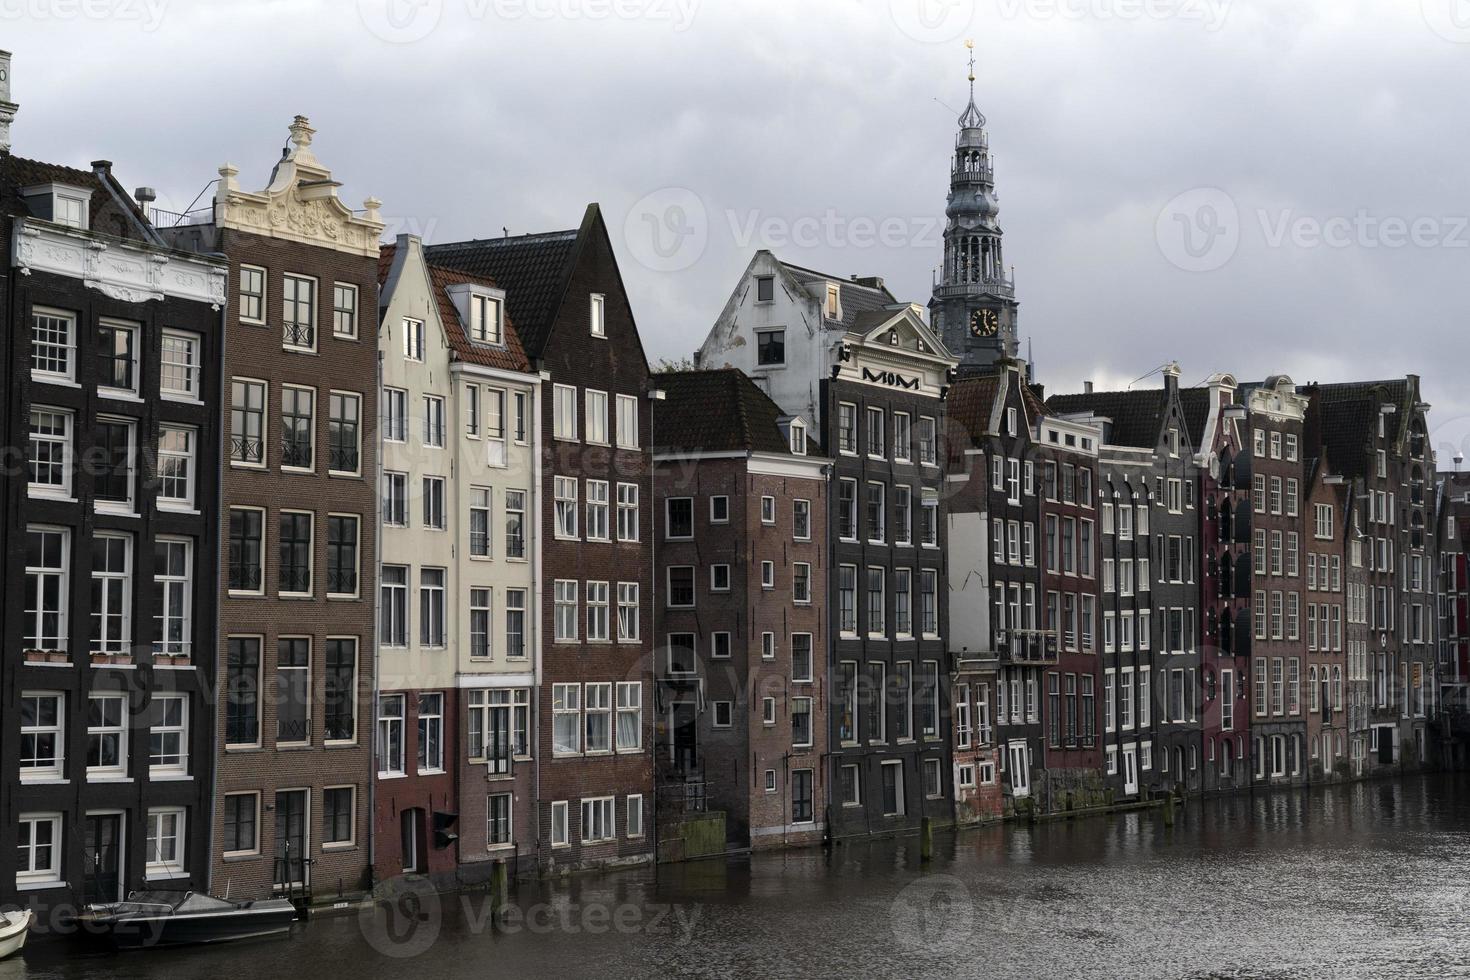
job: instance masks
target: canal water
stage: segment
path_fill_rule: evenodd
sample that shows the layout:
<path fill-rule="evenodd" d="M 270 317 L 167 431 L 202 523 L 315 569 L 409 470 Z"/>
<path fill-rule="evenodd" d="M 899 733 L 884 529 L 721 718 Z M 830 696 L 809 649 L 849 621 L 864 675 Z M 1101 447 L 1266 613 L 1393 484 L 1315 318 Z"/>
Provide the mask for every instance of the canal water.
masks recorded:
<path fill-rule="evenodd" d="M 0 966 L 0 978 L 284 978 L 294 980 L 387 976 L 420 978 L 721 977 L 1106 977 L 1133 978 L 1470 977 L 1470 776 L 1447 775 L 1308 791 L 1288 791 L 1192 803 L 1166 828 L 1160 811 L 965 832 L 937 839 L 935 858 L 923 865 L 915 840 L 893 840 L 661 868 L 518 887 L 506 920 L 493 926 L 484 895 L 398 895 L 413 917 L 384 913 L 319 917 L 288 937 L 215 948 L 79 957 L 66 944 L 39 944 Z"/>

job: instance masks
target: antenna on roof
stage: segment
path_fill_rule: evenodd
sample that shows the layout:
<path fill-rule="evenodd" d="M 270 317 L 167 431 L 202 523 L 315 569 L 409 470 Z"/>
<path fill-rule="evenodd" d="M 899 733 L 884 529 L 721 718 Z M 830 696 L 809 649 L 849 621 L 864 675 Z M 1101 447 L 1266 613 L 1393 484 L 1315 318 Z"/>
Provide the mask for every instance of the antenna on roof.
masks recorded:
<path fill-rule="evenodd" d="M 508 229 L 506 226 L 502 226 L 503 237 L 508 238 Z"/>

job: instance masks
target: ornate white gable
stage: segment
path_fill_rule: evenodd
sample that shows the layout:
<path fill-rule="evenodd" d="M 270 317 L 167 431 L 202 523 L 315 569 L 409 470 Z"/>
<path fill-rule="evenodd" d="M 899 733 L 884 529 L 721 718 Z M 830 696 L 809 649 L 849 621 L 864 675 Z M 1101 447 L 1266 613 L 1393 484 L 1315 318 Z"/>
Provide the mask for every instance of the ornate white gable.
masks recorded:
<path fill-rule="evenodd" d="M 259 193 L 241 191 L 237 179 L 238 169 L 228 163 L 218 170 L 221 176 L 216 193 L 216 220 L 219 227 L 325 247 L 373 258 L 379 255 L 379 242 L 384 226 L 378 210 L 382 202 L 370 197 L 365 202 L 362 214 L 353 213 L 336 195 L 341 183 L 332 180 L 331 171 L 321 165 L 309 148 L 314 132 L 305 117 L 297 115 L 290 128 L 292 147 L 276 167 L 271 184 Z"/>
<path fill-rule="evenodd" d="M 116 300 L 137 303 L 170 297 L 209 303 L 216 309 L 226 301 L 226 264 L 148 248 L 135 244 L 32 219 L 20 219 L 14 225 L 13 262 L 23 276 L 38 271 L 72 277 Z"/>

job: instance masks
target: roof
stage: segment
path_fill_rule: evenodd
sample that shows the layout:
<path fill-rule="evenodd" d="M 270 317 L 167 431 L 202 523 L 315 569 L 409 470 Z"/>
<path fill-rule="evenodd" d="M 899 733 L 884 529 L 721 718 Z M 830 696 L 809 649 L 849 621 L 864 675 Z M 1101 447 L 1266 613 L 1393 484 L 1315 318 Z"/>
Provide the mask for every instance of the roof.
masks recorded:
<path fill-rule="evenodd" d="M 1157 446 L 1162 428 L 1168 413 L 1168 391 L 1162 387 L 1128 391 L 1054 395 L 1046 401 L 1047 407 L 1055 414 L 1091 414 L 1109 419 L 1112 424 L 1108 441 L 1110 445 L 1150 448 Z"/>
<path fill-rule="evenodd" d="M 1361 397 L 1352 398 L 1340 397 L 1334 400 L 1324 399 L 1320 402 L 1321 442 L 1333 465 L 1343 476 L 1354 479 L 1366 475 L 1368 454 L 1379 413 L 1377 401 L 1365 392 Z"/>
<path fill-rule="evenodd" d="M 93 165 L 105 170 L 101 173 L 20 157 L 0 150 L 0 174 L 6 186 L 6 193 L 18 195 L 21 188 L 42 184 L 57 183 L 80 187 L 90 191 L 89 212 L 89 230 L 126 239 L 143 239 L 147 236 L 145 220 L 134 201 L 110 173 L 111 164 L 99 160 Z M 113 221 L 105 222 L 110 215 Z"/>
<path fill-rule="evenodd" d="M 834 284 L 839 287 L 839 300 L 842 316 L 839 322 L 845 330 L 854 331 L 859 315 L 894 305 L 899 301 L 884 285 L 869 285 L 847 277 L 831 275 L 782 261 L 781 265 L 788 274 L 804 285 L 818 282 Z M 871 280 L 880 284 L 882 280 Z"/>
<path fill-rule="evenodd" d="M 1208 420 L 1211 400 L 1211 394 L 1209 388 L 1182 388 L 1179 393 L 1182 413 L 1190 440 L 1203 451 L 1208 451 L 1211 447 L 1200 446 Z"/>
<path fill-rule="evenodd" d="M 790 448 L 779 422 L 788 415 L 742 371 L 731 367 L 716 370 L 663 372 L 653 376 L 652 385 L 665 391 L 665 400 L 655 408 L 653 419 L 653 442 L 657 451 L 709 452 L 747 451 L 790 455 Z M 808 449 L 814 448 L 809 432 Z"/>
<path fill-rule="evenodd" d="M 425 246 L 425 259 L 432 265 L 490 279 L 507 293 L 507 316 L 514 322 L 527 352 L 534 357 L 539 356 L 547 340 L 567 283 L 579 233 L 578 229 Z"/>
<path fill-rule="evenodd" d="M 978 442 L 988 431 L 996 400 L 1000 390 L 1000 377 L 997 373 L 960 378 L 952 384 L 946 398 L 946 417 L 950 422 L 962 426 L 973 442 Z"/>

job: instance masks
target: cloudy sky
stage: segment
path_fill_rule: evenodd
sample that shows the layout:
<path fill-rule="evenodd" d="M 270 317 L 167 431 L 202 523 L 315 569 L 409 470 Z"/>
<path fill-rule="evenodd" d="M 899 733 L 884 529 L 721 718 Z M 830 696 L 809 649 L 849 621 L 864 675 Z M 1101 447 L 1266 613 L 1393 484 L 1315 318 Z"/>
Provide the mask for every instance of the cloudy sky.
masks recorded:
<path fill-rule="evenodd" d="M 0 43 L 14 52 L 15 152 L 74 165 L 106 156 L 126 183 L 156 185 L 161 206 L 180 209 L 230 160 L 247 188 L 262 185 L 296 112 L 312 118 L 318 156 L 334 170 L 351 205 L 377 195 L 391 226 L 435 242 L 575 226 L 587 202 L 603 204 L 651 358 L 686 356 L 701 340 L 755 248 L 839 275 L 880 274 L 899 297 L 926 302 L 937 259 L 954 120 L 966 99 L 964 38 L 975 38 L 978 104 L 989 118 L 1007 245 L 1040 378 L 1053 391 L 1127 383 L 1176 358 L 1190 384 L 1222 369 L 1247 379 L 1285 371 L 1300 382 L 1422 374 L 1443 466 L 1470 447 L 1470 226 L 1470 135 L 1463 108 L 1470 81 L 1470 0 L 289 0 L 0 0 Z"/>

